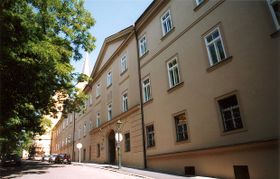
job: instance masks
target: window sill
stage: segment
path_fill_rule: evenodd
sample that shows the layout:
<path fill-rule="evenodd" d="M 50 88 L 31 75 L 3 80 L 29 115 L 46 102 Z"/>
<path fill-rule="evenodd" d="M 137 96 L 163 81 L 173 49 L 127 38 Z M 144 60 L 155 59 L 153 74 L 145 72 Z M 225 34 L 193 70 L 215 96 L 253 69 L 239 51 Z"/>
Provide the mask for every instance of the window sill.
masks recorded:
<path fill-rule="evenodd" d="M 175 29 L 175 27 L 172 27 L 172 29 L 161 37 L 161 41 L 162 41 L 168 37 Z"/>
<path fill-rule="evenodd" d="M 175 144 L 178 145 L 188 143 L 190 143 L 190 139 L 185 139 L 187 140 L 183 140 L 177 141 L 176 139 Z"/>
<path fill-rule="evenodd" d="M 177 89 L 182 87 L 184 84 L 184 82 L 181 82 L 176 85 L 168 89 L 167 92 L 170 93 Z"/>
<path fill-rule="evenodd" d="M 139 57 L 139 60 L 143 59 L 144 57 L 148 55 L 149 51 L 148 49 L 146 52 Z"/>
<path fill-rule="evenodd" d="M 107 90 L 108 89 L 112 86 L 112 82 L 111 84 L 107 86 Z"/>
<path fill-rule="evenodd" d="M 151 98 L 142 104 L 144 105 L 142 106 L 145 106 L 153 102 L 153 98 Z"/>
<path fill-rule="evenodd" d="M 280 29 L 277 30 L 270 35 L 272 39 L 273 38 L 278 38 L 280 35 Z"/>
<path fill-rule="evenodd" d="M 151 146 L 147 146 L 146 148 L 149 150 L 150 149 L 154 149 L 155 147 L 155 145 Z"/>
<path fill-rule="evenodd" d="M 129 69 L 125 69 L 124 71 L 120 73 L 120 77 L 121 76 L 127 72 L 128 70 Z"/>
<path fill-rule="evenodd" d="M 213 71 L 221 66 L 222 66 L 230 62 L 231 62 L 233 57 L 231 56 L 228 57 L 213 65 L 207 68 L 207 72 L 209 72 Z"/>
<path fill-rule="evenodd" d="M 207 4 L 205 3 L 209 0 L 204 0 L 203 2 L 198 5 L 196 5 L 196 7 L 192 10 L 197 11 L 205 4 Z"/>
<path fill-rule="evenodd" d="M 221 131 L 221 136 L 224 136 L 238 133 L 246 132 L 249 131 L 245 128 L 240 128 L 242 129 L 237 129 L 229 131 Z"/>

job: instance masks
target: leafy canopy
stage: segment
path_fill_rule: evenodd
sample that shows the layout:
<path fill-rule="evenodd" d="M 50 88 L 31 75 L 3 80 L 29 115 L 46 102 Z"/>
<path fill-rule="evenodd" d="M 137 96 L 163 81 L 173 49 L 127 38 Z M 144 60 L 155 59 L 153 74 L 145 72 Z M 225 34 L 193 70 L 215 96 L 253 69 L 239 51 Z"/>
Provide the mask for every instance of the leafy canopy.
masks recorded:
<path fill-rule="evenodd" d="M 74 94 L 78 91 L 74 87 L 74 81 L 82 79 L 78 74 L 73 74 L 73 67 L 70 63 L 72 59 L 76 61 L 82 59 L 81 50 L 90 51 L 94 49 L 95 38 L 89 33 L 89 29 L 93 26 L 95 22 L 90 13 L 84 9 L 84 1 L 80 0 L 2 0 L 0 4 L 0 41 L 1 45 L 0 52 L 0 131 L 0 150 L 5 151 L 14 149 L 20 145 L 29 136 L 44 132 L 44 128 L 41 124 L 43 120 L 42 116 L 56 112 L 54 96 L 57 92 L 63 91 L 67 96 L 78 98 L 68 100 L 68 105 L 72 107 L 67 111 L 76 110 L 70 102 L 80 101 L 79 96 Z M 74 104 L 75 108 L 80 105 Z"/>

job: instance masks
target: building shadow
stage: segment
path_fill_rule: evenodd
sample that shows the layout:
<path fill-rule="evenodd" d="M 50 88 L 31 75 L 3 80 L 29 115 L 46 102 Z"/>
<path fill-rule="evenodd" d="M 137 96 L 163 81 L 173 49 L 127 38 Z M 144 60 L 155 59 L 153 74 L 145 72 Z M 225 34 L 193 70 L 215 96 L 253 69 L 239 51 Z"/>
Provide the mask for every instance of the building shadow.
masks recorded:
<path fill-rule="evenodd" d="M 50 164 L 47 162 L 35 161 L 27 160 L 23 160 L 21 165 L 19 166 L 8 166 L 6 167 L 0 166 L 0 178 L 7 179 L 20 177 L 24 175 L 33 174 L 44 174 L 48 172 L 47 170 L 50 168 L 61 168 L 66 166 L 64 165 L 60 164 Z"/>

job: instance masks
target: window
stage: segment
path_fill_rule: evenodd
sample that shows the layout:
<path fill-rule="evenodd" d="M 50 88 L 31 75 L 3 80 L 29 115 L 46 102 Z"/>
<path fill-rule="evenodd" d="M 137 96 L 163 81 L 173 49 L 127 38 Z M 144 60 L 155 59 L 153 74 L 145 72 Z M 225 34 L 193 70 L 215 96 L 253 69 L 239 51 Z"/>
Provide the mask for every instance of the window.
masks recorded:
<path fill-rule="evenodd" d="M 92 99 L 92 95 L 90 93 L 89 98 L 89 105 L 92 105 L 93 101 Z"/>
<path fill-rule="evenodd" d="M 73 117 L 75 117 L 71 114 L 69 114 L 69 118 L 70 122 L 69 122 L 70 124 L 73 120 Z"/>
<path fill-rule="evenodd" d="M 93 128 L 92 121 L 89 121 L 89 125 L 88 130 L 89 131 Z"/>
<path fill-rule="evenodd" d="M 198 6 L 204 2 L 204 0 L 195 0 L 197 6 Z"/>
<path fill-rule="evenodd" d="M 233 166 L 234 168 L 235 179 L 250 179 L 249 170 L 248 166 L 246 165 L 235 165 Z"/>
<path fill-rule="evenodd" d="M 100 95 L 100 84 L 97 84 L 96 89 L 96 97 L 99 97 Z"/>
<path fill-rule="evenodd" d="M 121 73 L 125 72 L 127 69 L 127 58 L 125 54 L 121 59 L 121 65 L 120 63 L 121 67 Z"/>
<path fill-rule="evenodd" d="M 100 113 L 98 111 L 96 119 L 96 127 L 99 127 L 101 123 L 100 118 Z"/>
<path fill-rule="evenodd" d="M 86 133 L 87 129 L 86 131 L 87 127 L 86 122 L 83 127 L 83 135 L 86 136 Z"/>
<path fill-rule="evenodd" d="M 129 152 L 130 150 L 130 133 L 126 133 L 125 136 L 125 152 Z"/>
<path fill-rule="evenodd" d="M 146 52 L 147 54 L 148 49 L 147 51 L 147 45 L 146 36 L 142 36 L 139 40 L 139 51 L 140 57 L 143 56 Z"/>
<path fill-rule="evenodd" d="M 167 10 L 163 15 L 161 18 L 162 30 L 163 36 L 164 36 L 169 32 L 170 32 L 173 27 L 172 24 L 170 10 Z"/>
<path fill-rule="evenodd" d="M 143 101 L 146 102 L 150 100 L 151 98 L 151 89 L 150 78 L 148 77 L 142 81 L 143 95 Z"/>
<path fill-rule="evenodd" d="M 168 62 L 167 65 L 168 71 L 169 83 L 169 87 L 171 88 L 179 84 L 180 82 L 179 70 L 177 60 L 177 58 L 174 58 Z"/>
<path fill-rule="evenodd" d="M 97 157 L 100 157 L 100 144 L 97 144 Z"/>
<path fill-rule="evenodd" d="M 148 125 L 150 126 L 146 126 L 146 131 L 147 143 L 147 147 L 151 147 L 155 146 L 154 131 L 154 126 L 152 125 Z"/>
<path fill-rule="evenodd" d="M 82 138 L 81 137 L 81 132 L 82 130 L 80 126 L 78 134 L 78 139 Z"/>
<path fill-rule="evenodd" d="M 126 92 L 124 95 L 123 93 L 122 100 L 122 111 L 124 112 L 128 111 L 128 96 Z"/>
<path fill-rule="evenodd" d="M 112 73 L 110 72 L 108 72 L 107 77 L 107 86 L 108 88 L 111 84 L 112 86 Z"/>
<path fill-rule="evenodd" d="M 69 115 L 66 119 L 66 128 L 68 126 L 69 122 Z"/>
<path fill-rule="evenodd" d="M 108 118 L 107 116 L 108 120 L 108 121 L 112 119 L 112 104 L 109 104 L 108 107 Z"/>
<path fill-rule="evenodd" d="M 275 25 L 277 30 L 280 30 L 280 1 L 278 0 L 267 0 L 268 5 L 273 19 Z"/>
<path fill-rule="evenodd" d="M 176 135 L 176 140 L 177 142 L 182 141 L 188 140 L 187 123 L 185 113 L 178 115 L 174 117 L 175 119 Z"/>
<path fill-rule="evenodd" d="M 68 137 L 68 142 L 70 145 L 71 141 L 71 134 L 69 134 Z"/>
<path fill-rule="evenodd" d="M 207 50 L 208 56 L 211 67 L 212 66 L 218 63 L 226 58 L 226 54 L 225 51 L 224 46 L 219 28 L 215 28 L 214 30 L 209 33 L 209 34 L 205 36 L 204 41 L 205 39 L 205 43 Z"/>
<path fill-rule="evenodd" d="M 232 95 L 230 96 L 217 101 L 218 102 L 221 114 L 224 130 L 224 132 L 230 131 L 243 128 L 243 124 L 241 118 L 238 102 L 236 95 Z"/>

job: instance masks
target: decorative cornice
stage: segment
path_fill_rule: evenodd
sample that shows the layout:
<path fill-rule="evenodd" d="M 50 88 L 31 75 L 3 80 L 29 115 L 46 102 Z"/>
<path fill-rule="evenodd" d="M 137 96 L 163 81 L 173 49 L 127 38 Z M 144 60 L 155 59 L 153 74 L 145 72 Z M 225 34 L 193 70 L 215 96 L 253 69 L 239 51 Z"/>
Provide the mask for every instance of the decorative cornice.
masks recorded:
<path fill-rule="evenodd" d="M 138 104 L 132 107 L 127 111 L 120 114 L 114 117 L 113 119 L 102 124 L 97 128 L 95 128 L 90 131 L 90 135 L 92 135 L 97 132 L 111 124 L 112 124 L 118 121 L 119 119 L 124 118 L 128 116 L 129 116 L 135 112 L 140 109 L 140 104 Z"/>
<path fill-rule="evenodd" d="M 168 153 L 164 153 L 152 155 L 147 156 L 147 158 L 151 160 L 154 159 L 165 158 L 176 157 L 180 157 L 188 155 L 201 154 L 207 154 L 212 153 L 210 154 L 217 153 L 226 152 L 251 149 L 258 148 L 258 149 L 263 148 L 265 148 L 278 147 L 279 143 L 279 139 L 269 139 L 271 140 L 266 140 L 247 142 L 237 144 L 225 145 L 224 145 L 212 147 L 195 149 L 183 151 L 173 152 Z"/>
<path fill-rule="evenodd" d="M 155 16 L 156 16 L 161 9 L 168 3 L 169 3 L 170 0 L 154 0 L 142 14 L 136 21 L 135 24 L 135 28 L 137 32 L 141 31 L 141 29 L 143 29 L 147 23 L 148 22 Z"/>

